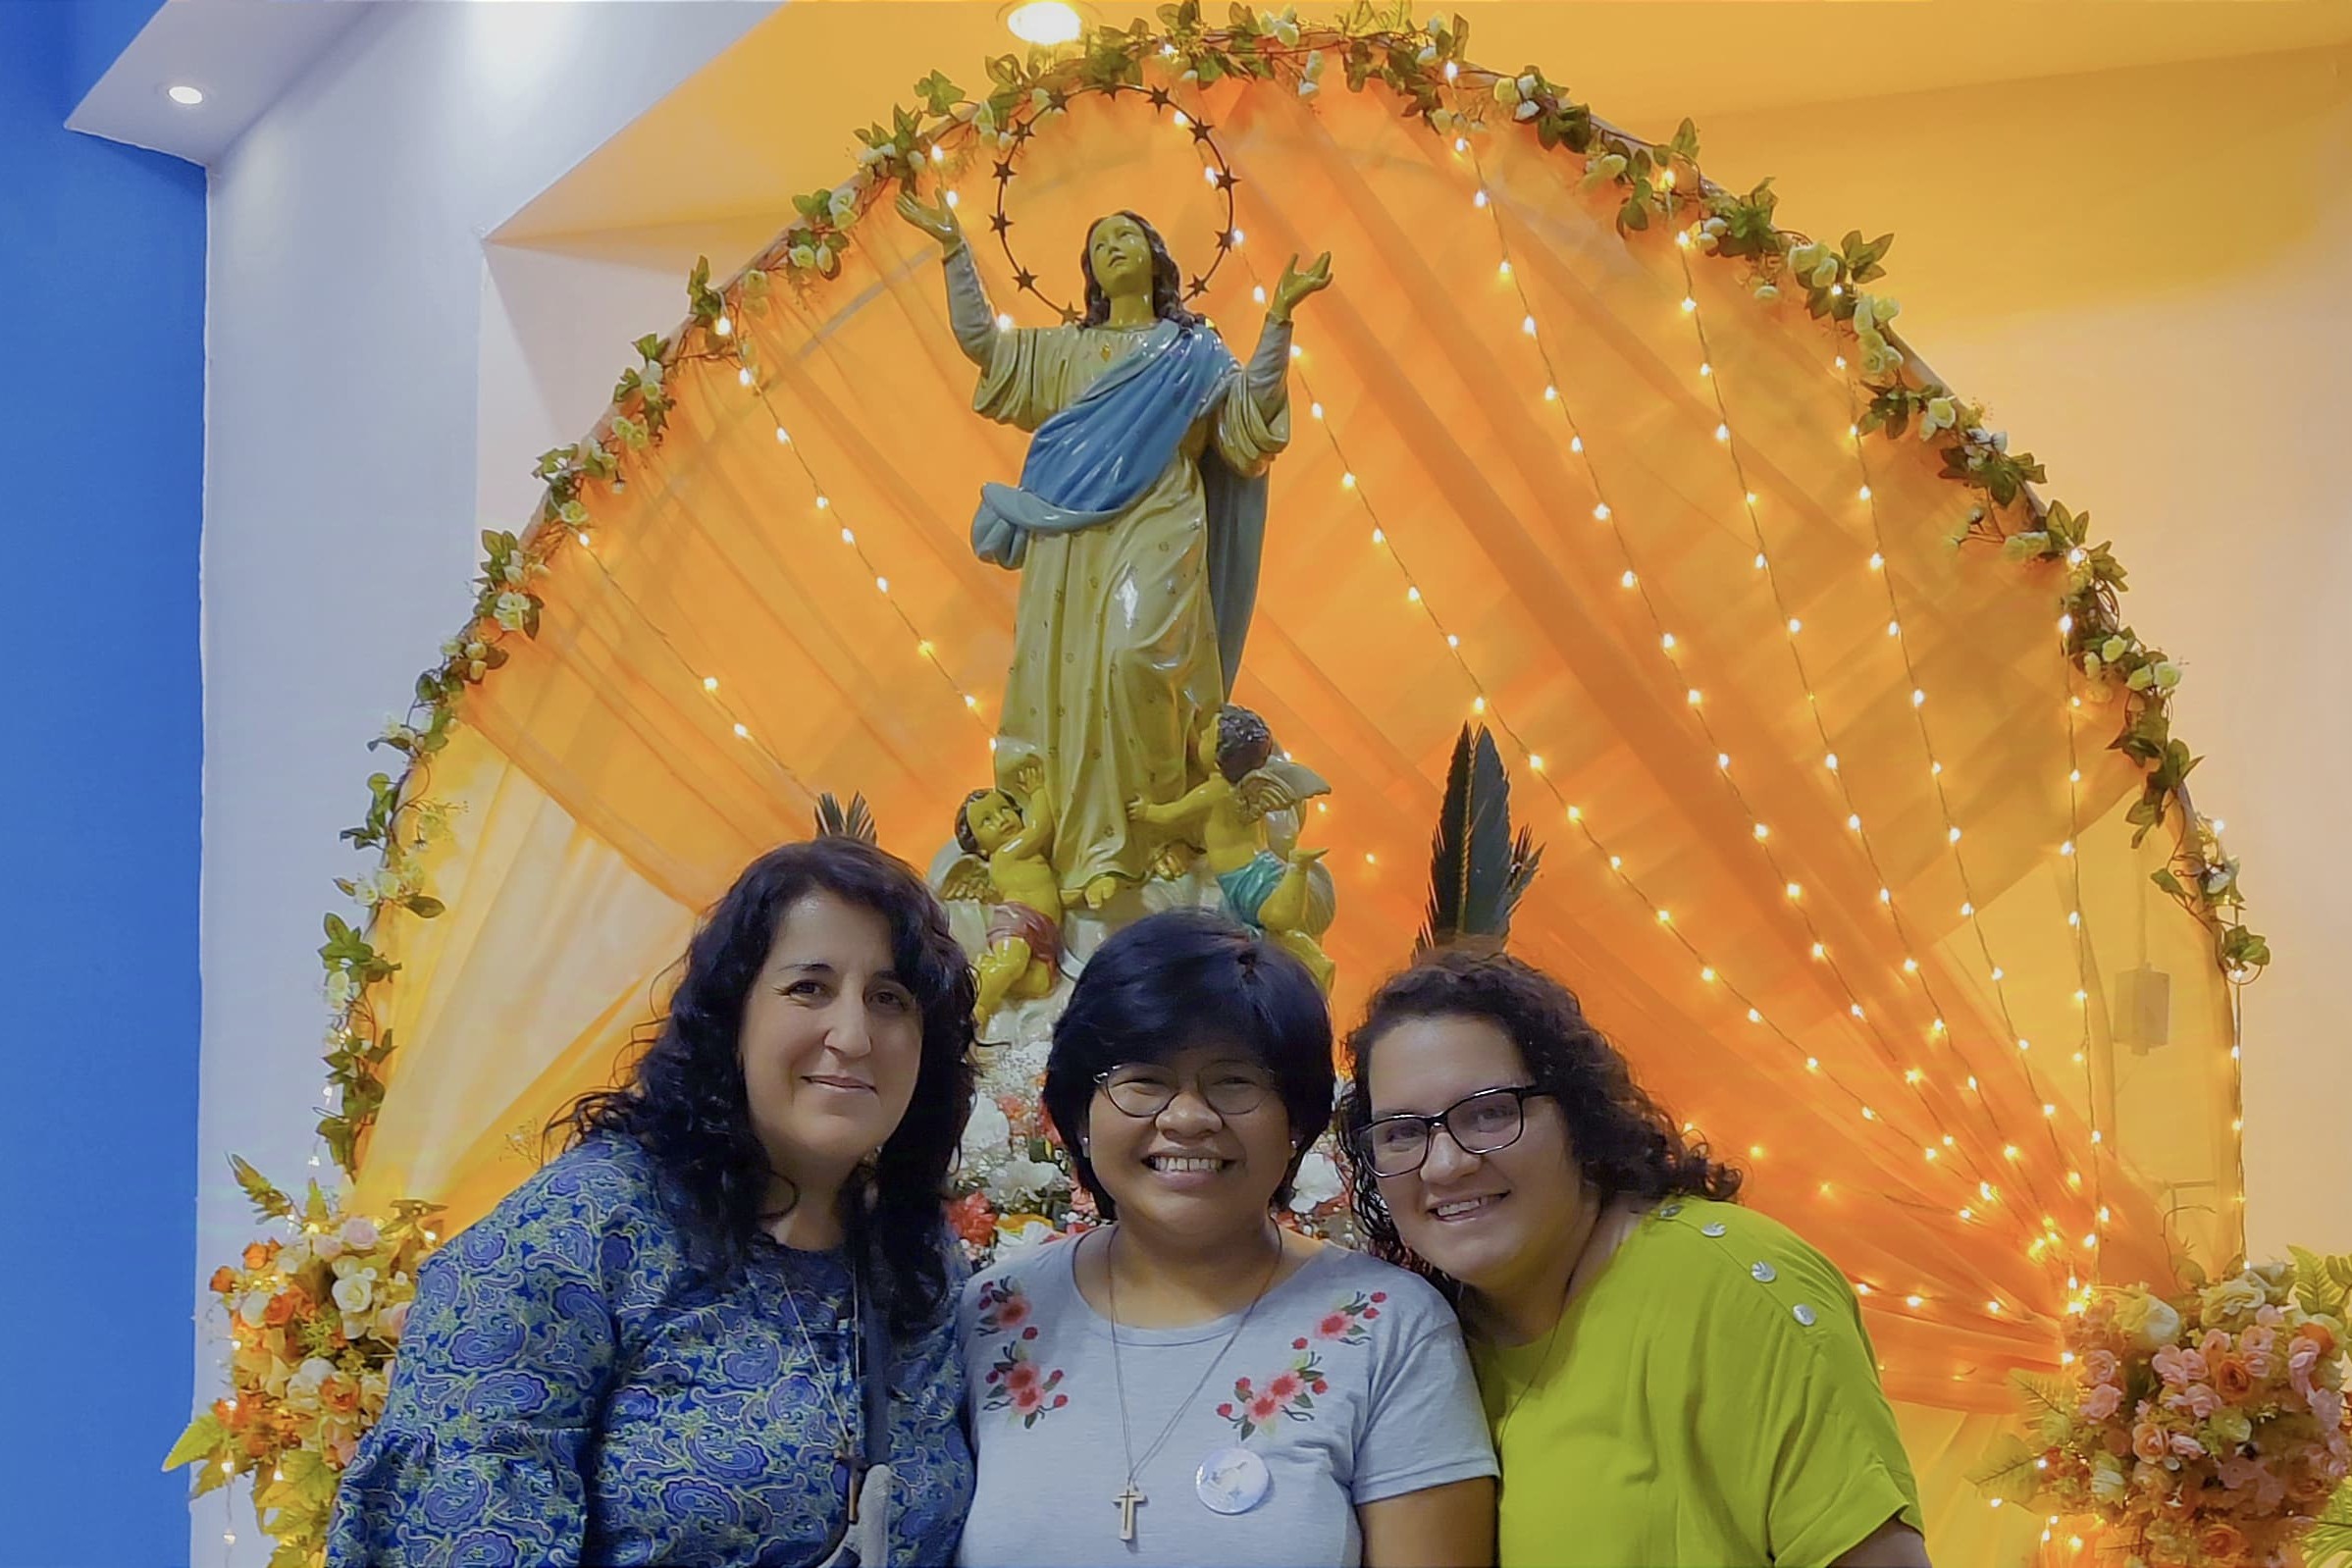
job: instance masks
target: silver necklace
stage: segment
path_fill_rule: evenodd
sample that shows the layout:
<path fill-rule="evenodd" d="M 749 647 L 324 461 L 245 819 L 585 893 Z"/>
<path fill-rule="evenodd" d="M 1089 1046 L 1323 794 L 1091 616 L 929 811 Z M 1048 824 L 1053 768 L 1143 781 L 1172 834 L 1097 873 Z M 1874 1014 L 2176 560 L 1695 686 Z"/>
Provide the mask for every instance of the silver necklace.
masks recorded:
<path fill-rule="evenodd" d="M 1116 1287 L 1115 1251 L 1118 1231 L 1115 1226 L 1105 1248 L 1105 1281 L 1124 1453 L 1126 1463 L 1125 1485 L 1111 1500 L 1121 1513 L 1120 1541 L 1131 1543 L 1135 1539 L 1135 1508 L 1149 1499 L 1137 1487 L 1138 1474 L 1168 1440 L 1181 1417 L 1235 1341 L 1269 1289 L 1281 1261 L 1282 1249 L 1278 1232 L 1272 1262 L 1262 1282 L 1192 1386 L 1181 1398 L 1139 1461 L 1133 1452 L 1121 1354 Z"/>
<path fill-rule="evenodd" d="M 829 1375 L 819 1382 L 819 1387 L 835 1421 L 840 1436 L 835 1449 L 836 1461 L 849 1468 L 849 1523 L 857 1524 L 862 1470 L 847 1411 L 834 1389 Z M 849 1326 L 851 1367 L 854 1382 L 862 1377 L 862 1305 L 855 1264 L 850 1267 L 851 1310 Z M 797 1304 L 797 1291 L 788 1278 L 785 1282 L 785 1293 L 798 1335 L 813 1367 L 824 1371 L 824 1364 Z"/>

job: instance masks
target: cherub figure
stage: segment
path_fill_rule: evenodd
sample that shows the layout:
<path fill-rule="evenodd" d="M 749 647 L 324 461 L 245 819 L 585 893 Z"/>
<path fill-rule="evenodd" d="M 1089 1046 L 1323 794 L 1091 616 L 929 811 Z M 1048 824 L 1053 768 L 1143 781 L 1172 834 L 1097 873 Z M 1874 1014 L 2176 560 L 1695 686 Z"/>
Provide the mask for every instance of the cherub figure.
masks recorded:
<path fill-rule="evenodd" d="M 949 900 L 970 900 L 990 905 L 986 949 L 975 965 L 978 981 L 975 1022 L 983 1028 L 995 1012 L 1009 1001 L 1035 999 L 1049 994 L 1056 983 L 1062 953 L 1060 915 L 1066 903 L 1051 858 L 1056 822 L 1041 761 L 1030 757 L 1016 767 L 1012 786 L 1026 796 L 1026 808 L 1009 790 L 995 786 L 974 791 L 958 807 L 954 834 L 965 855 L 946 871 L 941 892 Z"/>
<path fill-rule="evenodd" d="M 1258 928 L 1305 964 L 1328 992 L 1334 968 L 1310 927 L 1314 909 L 1308 870 L 1327 851 L 1300 847 L 1291 833 L 1277 844 L 1267 817 L 1330 791 L 1330 784 L 1309 769 L 1279 757 L 1269 726 L 1256 712 L 1230 704 L 1210 715 L 1197 737 L 1197 755 L 1208 778 L 1172 803 L 1129 802 L 1130 819 L 1166 829 L 1184 829 L 1198 821 L 1210 868 L 1217 878 L 1228 914 Z"/>

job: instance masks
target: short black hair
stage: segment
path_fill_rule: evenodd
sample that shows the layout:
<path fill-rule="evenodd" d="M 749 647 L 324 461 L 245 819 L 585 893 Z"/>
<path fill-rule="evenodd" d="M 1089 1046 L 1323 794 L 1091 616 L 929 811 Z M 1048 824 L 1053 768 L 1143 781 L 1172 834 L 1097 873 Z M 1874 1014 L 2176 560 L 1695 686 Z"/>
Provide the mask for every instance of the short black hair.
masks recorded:
<path fill-rule="evenodd" d="M 1305 1149 L 1331 1125 L 1335 1080 L 1333 1029 L 1326 1000 L 1305 966 L 1259 933 L 1211 911 L 1184 908 L 1150 915 L 1110 937 L 1087 962 L 1055 1027 L 1043 1089 L 1044 1105 L 1071 1159 L 1078 1179 L 1106 1219 L 1117 1219 L 1116 1203 L 1104 1188 L 1081 1145 L 1098 1074 L 1120 1064 L 1166 1061 L 1196 1045 L 1230 1045 L 1265 1067 L 1273 1075 L 1291 1129 L 1295 1151 L 1273 1202 L 1287 1205 Z"/>

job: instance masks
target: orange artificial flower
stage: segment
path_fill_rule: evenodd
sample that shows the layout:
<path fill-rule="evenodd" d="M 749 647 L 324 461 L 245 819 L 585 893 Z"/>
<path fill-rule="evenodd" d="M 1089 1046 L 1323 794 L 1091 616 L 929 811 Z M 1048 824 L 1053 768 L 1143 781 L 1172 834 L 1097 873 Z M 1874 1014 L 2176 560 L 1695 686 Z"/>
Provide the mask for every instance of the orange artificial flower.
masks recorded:
<path fill-rule="evenodd" d="M 949 1216 L 952 1228 L 963 1240 L 974 1246 L 987 1244 L 995 1234 L 997 1217 L 988 1204 L 984 1194 L 976 1191 L 966 1195 L 949 1206 Z"/>
<path fill-rule="evenodd" d="M 2322 1359 L 2332 1356 L 2336 1347 L 2336 1340 L 2332 1332 L 2326 1324 L 2314 1321 L 2303 1324 L 2298 1332 L 2301 1336 L 2314 1340 L 2319 1346 L 2319 1353 Z"/>
<path fill-rule="evenodd" d="M 319 1392 L 320 1401 L 323 1407 L 338 1414 L 348 1414 L 357 1411 L 360 1396 L 357 1385 L 340 1377 L 327 1379 L 321 1385 Z"/>
<path fill-rule="evenodd" d="M 235 1273 L 226 1265 L 216 1270 L 209 1282 L 209 1287 L 215 1294 L 228 1294 L 235 1288 Z"/>
<path fill-rule="evenodd" d="M 265 1328 L 280 1328 L 290 1322 L 296 1314 L 297 1293 L 289 1289 L 273 1296 L 266 1306 L 263 1321 Z"/>
<path fill-rule="evenodd" d="M 275 1252 L 274 1244 L 257 1241 L 248 1244 L 243 1250 L 242 1261 L 246 1270 L 258 1270 L 267 1266 L 271 1261 Z"/>
<path fill-rule="evenodd" d="M 2248 1545 L 2247 1538 L 2234 1527 L 2224 1523 L 2215 1523 L 2205 1527 L 2198 1536 L 2198 1547 L 2202 1559 L 2216 1568 L 2225 1568 L 2244 1554 Z"/>
<path fill-rule="evenodd" d="M 2245 1398 L 2252 1388 L 2254 1379 L 2243 1356 L 2232 1354 L 2221 1358 L 2209 1369 L 2213 1387 L 2227 1401 L 2234 1402 Z"/>

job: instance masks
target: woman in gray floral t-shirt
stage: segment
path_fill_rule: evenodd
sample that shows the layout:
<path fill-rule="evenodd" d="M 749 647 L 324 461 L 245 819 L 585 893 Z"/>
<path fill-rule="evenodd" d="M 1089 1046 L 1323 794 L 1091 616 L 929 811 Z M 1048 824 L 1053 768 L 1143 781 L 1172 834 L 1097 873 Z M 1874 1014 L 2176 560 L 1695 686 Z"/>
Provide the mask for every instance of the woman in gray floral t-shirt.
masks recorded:
<path fill-rule="evenodd" d="M 1411 1273 L 1288 1231 L 1273 1223 L 1306 1149 L 1328 1126 L 1333 1077 L 1330 1015 L 1308 971 L 1258 934 L 1189 910 L 1152 916 L 1112 937 L 1090 961 L 1055 1032 L 1044 1102 L 1107 1226 L 1002 1260 L 967 1284 L 960 1323 L 979 1478 L 959 1559 L 977 1568 L 1069 1564 L 1465 1565 L 1492 1561 L 1495 1465 L 1456 1320 L 1437 1291 Z"/>

